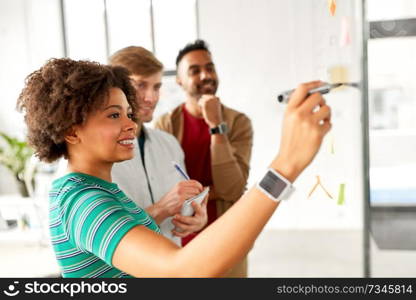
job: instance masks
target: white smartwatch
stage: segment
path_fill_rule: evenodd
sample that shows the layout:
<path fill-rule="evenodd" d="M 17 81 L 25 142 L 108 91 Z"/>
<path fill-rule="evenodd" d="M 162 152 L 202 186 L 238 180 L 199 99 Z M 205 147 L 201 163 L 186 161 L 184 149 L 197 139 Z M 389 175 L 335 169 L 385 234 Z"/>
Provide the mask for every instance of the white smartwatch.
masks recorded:
<path fill-rule="evenodd" d="M 257 184 L 257 188 L 274 201 L 279 202 L 279 201 L 288 199 L 291 196 L 295 189 L 290 181 L 289 181 L 284 177 L 273 169 L 269 168 L 264 176 Z"/>

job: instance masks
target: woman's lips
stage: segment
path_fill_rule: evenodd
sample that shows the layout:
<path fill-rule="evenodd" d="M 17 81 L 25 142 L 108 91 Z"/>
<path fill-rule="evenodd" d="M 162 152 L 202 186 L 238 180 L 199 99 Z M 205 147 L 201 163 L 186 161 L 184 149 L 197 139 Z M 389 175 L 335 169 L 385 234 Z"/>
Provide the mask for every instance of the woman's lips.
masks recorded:
<path fill-rule="evenodd" d="M 134 147 L 134 143 L 135 139 L 134 138 L 132 139 L 124 139 L 117 142 L 119 144 L 124 147 L 131 149 L 135 148 Z"/>

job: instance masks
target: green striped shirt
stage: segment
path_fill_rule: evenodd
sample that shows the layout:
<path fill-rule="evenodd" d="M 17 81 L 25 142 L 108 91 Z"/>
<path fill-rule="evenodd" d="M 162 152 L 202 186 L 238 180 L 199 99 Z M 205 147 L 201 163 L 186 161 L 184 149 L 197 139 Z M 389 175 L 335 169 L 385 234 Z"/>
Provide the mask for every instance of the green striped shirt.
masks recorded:
<path fill-rule="evenodd" d="M 71 173 L 54 181 L 49 195 L 50 199 L 50 230 L 52 246 L 61 269 L 63 277 L 91 277 L 128 277 L 130 276 L 112 266 L 112 258 L 118 244 L 126 233 L 135 226 L 143 225 L 156 232 L 161 233 L 156 223 L 144 210 L 140 208 L 121 191 L 117 185 L 89 175 L 78 173 Z"/>

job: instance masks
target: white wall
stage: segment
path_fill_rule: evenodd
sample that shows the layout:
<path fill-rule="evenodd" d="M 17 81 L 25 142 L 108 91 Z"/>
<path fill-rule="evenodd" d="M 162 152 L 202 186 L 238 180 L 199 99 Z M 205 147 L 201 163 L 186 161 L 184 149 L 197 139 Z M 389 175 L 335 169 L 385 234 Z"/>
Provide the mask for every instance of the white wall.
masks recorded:
<path fill-rule="evenodd" d="M 397 0 L 393 1 L 389 0 L 367 0 L 368 6 L 368 18 L 370 21 L 389 20 L 403 18 L 412 18 L 416 17 L 416 1 L 412 0 Z"/>
<path fill-rule="evenodd" d="M 15 109 L 18 96 L 23 86 L 25 77 L 31 72 L 38 68 L 50 57 L 59 57 L 63 56 L 62 39 L 60 28 L 59 0 L 38 0 L 34 1 L 26 0 L 0 0 L 0 86 L 2 107 L 0 110 L 0 130 L 17 137 L 24 138 L 24 126 L 22 114 L 18 113 Z M 0 193 L 7 193 L 15 191 L 14 181 L 6 169 L 0 166 Z"/>
<path fill-rule="evenodd" d="M 317 79 L 328 80 L 327 67 L 338 63 L 348 66 L 350 80 L 360 81 L 360 24 L 353 16 L 360 9 L 353 5 L 355 1 L 341 2 L 337 1 L 338 9 L 335 17 L 329 17 L 326 0 L 305 1 L 301 0 L 199 0 L 200 37 L 206 40 L 210 45 L 220 78 L 220 86 L 218 94 L 225 104 L 244 112 L 251 118 L 254 129 L 254 143 L 249 184 L 250 186 L 262 175 L 263 171 L 277 152 L 280 134 L 280 125 L 284 106 L 277 104 L 276 97 L 278 92 L 296 86 L 299 82 Z M 325 141 L 315 163 L 296 182 L 297 191 L 294 198 L 280 207 L 268 226 L 278 228 L 362 228 L 362 219 L 361 118 L 361 100 L 359 91 L 346 90 L 326 96 L 333 107 L 334 125 L 332 132 Z M 315 181 L 315 175 L 320 175 L 329 190 L 337 197 L 339 183 L 346 182 L 346 201 L 344 206 L 337 206 L 335 201 L 326 197 L 320 190 L 309 200 L 307 196 Z M 343 15 L 350 19 L 352 44 L 342 49 L 338 46 L 340 27 L 340 20 Z M 335 155 L 328 154 L 332 143 L 335 148 Z M 335 40 L 333 44 L 328 44 L 328 40 Z"/>

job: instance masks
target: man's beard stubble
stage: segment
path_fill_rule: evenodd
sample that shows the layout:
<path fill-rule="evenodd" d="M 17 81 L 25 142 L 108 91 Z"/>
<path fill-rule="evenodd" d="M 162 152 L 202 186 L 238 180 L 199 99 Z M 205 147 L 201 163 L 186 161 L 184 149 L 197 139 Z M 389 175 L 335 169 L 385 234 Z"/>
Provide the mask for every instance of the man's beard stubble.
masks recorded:
<path fill-rule="evenodd" d="M 196 90 L 197 90 L 198 98 L 205 94 L 210 94 L 215 95 L 217 90 L 218 84 L 216 80 L 211 79 L 207 79 L 198 84 Z M 204 86 L 207 85 L 209 86 Z"/>

